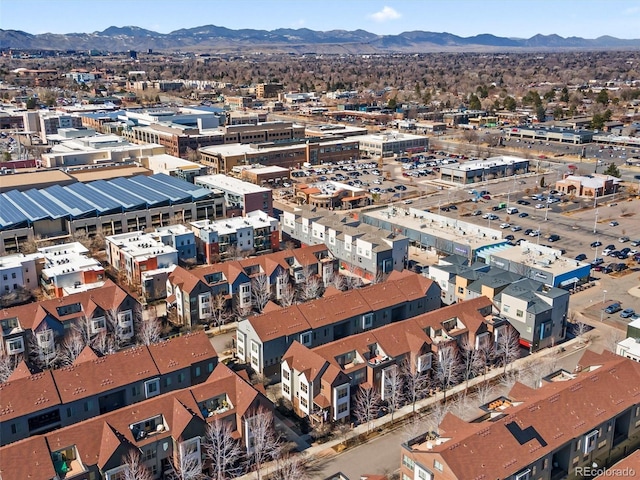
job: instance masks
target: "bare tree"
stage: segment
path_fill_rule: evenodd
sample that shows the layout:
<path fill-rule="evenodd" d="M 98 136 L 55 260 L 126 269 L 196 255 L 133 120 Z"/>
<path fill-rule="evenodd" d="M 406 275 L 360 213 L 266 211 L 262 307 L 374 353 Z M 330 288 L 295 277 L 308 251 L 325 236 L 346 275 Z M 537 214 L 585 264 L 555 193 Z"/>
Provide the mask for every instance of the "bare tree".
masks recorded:
<path fill-rule="evenodd" d="M 150 345 L 159 342 L 161 338 L 162 326 L 158 317 L 154 315 L 150 315 L 145 318 L 141 315 L 137 322 L 137 343 L 143 345 Z"/>
<path fill-rule="evenodd" d="M 60 346 L 60 364 L 64 366 L 72 364 L 82 351 L 86 345 L 86 344 L 82 336 L 79 332 L 71 330 L 65 337 Z"/>
<path fill-rule="evenodd" d="M 322 283 L 318 277 L 313 272 L 308 266 L 303 269 L 303 280 L 299 286 L 299 297 L 302 302 L 306 302 L 318 298 L 322 292 Z"/>
<path fill-rule="evenodd" d="M 111 344 L 114 350 L 117 351 L 121 349 L 128 341 L 130 332 L 123 326 L 120 320 L 120 312 L 118 308 L 107 309 L 105 313 L 107 331 L 107 335 L 111 337 Z"/>
<path fill-rule="evenodd" d="M 606 349 L 614 353 L 616 352 L 618 343 L 625 338 L 624 333 L 621 331 L 614 328 L 610 328 L 606 334 L 604 340 L 605 340 L 604 345 Z"/>
<path fill-rule="evenodd" d="M 173 458 L 171 459 L 172 475 L 177 480 L 200 480 L 206 477 L 202 471 L 202 462 L 200 450 L 197 447 L 197 443 L 188 443 L 178 441 L 177 448 L 174 452 Z"/>
<path fill-rule="evenodd" d="M 405 394 L 407 399 L 412 405 L 412 411 L 415 412 L 415 403 L 421 398 L 425 396 L 425 393 L 429 385 L 429 378 L 427 374 L 419 370 L 417 362 L 412 366 L 411 361 L 407 358 L 402 363 L 400 367 L 404 382 Z"/>
<path fill-rule="evenodd" d="M 405 422 L 403 426 L 403 435 L 405 442 L 406 442 L 424 433 L 427 428 L 425 419 L 417 415 L 415 415 Z"/>
<path fill-rule="evenodd" d="M 450 411 L 456 416 L 465 420 L 469 413 L 472 408 L 472 406 L 465 391 L 454 397 L 452 402 L 450 402 Z"/>
<path fill-rule="evenodd" d="M 216 419 L 214 422 L 208 425 L 206 434 L 205 447 L 206 456 L 213 471 L 212 477 L 216 480 L 226 480 L 238 476 L 241 472 L 241 468 L 239 462 L 242 455 L 242 450 L 237 440 L 232 437 L 232 429 L 230 423 Z"/>
<path fill-rule="evenodd" d="M 216 326 L 221 330 L 222 325 L 226 323 L 230 319 L 230 314 L 228 306 L 227 301 L 223 293 L 218 293 L 212 297 L 211 302 L 211 318 L 215 326 Z"/>
<path fill-rule="evenodd" d="M 45 323 L 42 329 L 35 332 L 30 333 L 27 340 L 29 356 L 30 362 L 41 369 L 49 369 L 54 367 L 59 360 L 60 352 L 60 348 L 55 342 L 55 336 L 53 330 L 48 327 Z"/>
<path fill-rule="evenodd" d="M 91 346 L 93 349 L 101 355 L 108 355 L 114 353 L 117 351 L 114 337 L 104 330 L 103 332 L 101 332 L 92 339 Z"/>
<path fill-rule="evenodd" d="M 471 343 L 467 335 L 460 344 L 460 352 L 463 369 L 463 376 L 465 383 L 465 390 L 467 390 L 469 386 L 469 380 L 484 370 L 484 361 L 481 356 L 480 352 L 476 350 L 475 346 L 472 342 Z"/>
<path fill-rule="evenodd" d="M 251 289 L 252 303 L 255 309 L 261 314 L 266 305 L 269 301 L 272 295 L 272 292 L 269 277 L 263 273 L 260 273 L 253 278 L 251 282 Z"/>
<path fill-rule="evenodd" d="M 287 273 L 283 273 L 278 276 L 278 285 L 281 285 L 279 295 L 279 300 L 282 307 L 287 307 L 292 306 L 295 300 L 296 292 L 294 288 L 291 284 L 289 280 L 289 276 Z"/>
<path fill-rule="evenodd" d="M 587 324 L 579 321 L 575 323 L 575 334 L 577 338 L 578 336 L 579 344 L 581 345 L 586 341 L 588 341 L 588 338 L 585 338 L 585 334 L 591 330 L 591 327 Z"/>
<path fill-rule="evenodd" d="M 6 353 L 4 349 L 0 348 L 0 383 L 6 382 L 18 365 L 22 360 L 22 355 L 18 354 L 10 354 Z"/>
<path fill-rule="evenodd" d="M 437 402 L 433 404 L 431 409 L 427 415 L 425 422 L 427 426 L 429 431 L 438 432 L 439 427 L 447 413 L 449 413 L 449 407 L 446 403 L 442 402 Z"/>
<path fill-rule="evenodd" d="M 123 480 L 152 480 L 153 477 L 142 461 L 140 453 L 138 449 L 132 448 L 122 457 L 122 464 L 125 468 L 123 475 Z"/>
<path fill-rule="evenodd" d="M 501 330 L 498 335 L 496 349 L 502 360 L 503 366 L 503 373 L 506 373 L 507 366 L 519 357 L 520 352 L 519 339 L 519 334 L 517 330 L 510 325 L 507 325 L 505 329 Z"/>
<path fill-rule="evenodd" d="M 446 393 L 449 387 L 456 384 L 460 377 L 461 369 L 462 371 L 460 360 L 457 349 L 453 344 L 446 344 L 438 349 L 438 358 L 436 364 L 435 377 L 444 394 L 444 401 L 446 404 Z"/>
<path fill-rule="evenodd" d="M 249 425 L 249 438 L 252 444 L 247 453 L 250 462 L 255 466 L 258 480 L 261 478 L 261 468 L 266 461 L 276 456 L 280 448 L 280 441 L 275 434 L 273 413 L 261 406 L 257 410 L 253 410 L 246 419 Z"/>
<path fill-rule="evenodd" d="M 491 382 L 486 381 L 482 381 L 476 385 L 475 393 L 478 405 L 483 405 L 487 403 L 492 397 L 494 393 L 494 388 Z"/>
<path fill-rule="evenodd" d="M 479 357 L 482 363 L 483 370 L 482 371 L 483 375 L 485 375 L 487 371 L 487 368 L 491 366 L 495 358 L 496 353 L 495 350 L 495 345 L 489 336 L 480 340 L 479 344 L 477 349 Z"/>
<path fill-rule="evenodd" d="M 277 458 L 277 471 L 270 477 L 274 480 L 304 480 L 308 478 L 305 469 L 305 459 L 302 454 L 290 454 L 288 453 Z"/>
<path fill-rule="evenodd" d="M 335 288 L 340 291 L 344 291 L 346 288 L 346 281 L 344 276 L 338 272 L 333 272 L 329 278 L 328 283 L 327 281 L 327 286 L 331 286 Z"/>
<path fill-rule="evenodd" d="M 404 379 L 398 365 L 394 365 L 383 371 L 384 395 L 388 410 L 391 415 L 391 422 L 393 425 L 394 415 L 397 410 L 402 407 L 404 400 Z"/>
<path fill-rule="evenodd" d="M 367 435 L 370 431 L 373 420 L 377 417 L 380 410 L 380 405 L 381 399 L 379 394 L 375 388 L 363 388 L 361 385 L 358 392 L 355 397 L 354 409 L 353 412 L 360 424 L 367 424 Z"/>

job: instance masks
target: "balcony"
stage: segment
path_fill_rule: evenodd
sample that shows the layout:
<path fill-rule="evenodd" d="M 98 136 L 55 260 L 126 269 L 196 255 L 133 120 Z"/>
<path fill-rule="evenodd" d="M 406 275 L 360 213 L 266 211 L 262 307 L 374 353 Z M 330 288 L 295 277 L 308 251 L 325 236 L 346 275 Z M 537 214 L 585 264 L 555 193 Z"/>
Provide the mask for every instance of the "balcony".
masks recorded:
<path fill-rule="evenodd" d="M 206 418 L 224 413 L 234 408 L 228 397 L 224 394 L 210 399 L 200 403 L 199 408 L 202 415 Z"/>
<path fill-rule="evenodd" d="M 368 364 L 372 366 L 377 367 L 387 363 L 393 360 L 393 358 L 386 355 L 377 355 L 368 359 Z"/>
<path fill-rule="evenodd" d="M 130 429 L 135 440 L 139 441 L 145 438 L 159 434 L 168 430 L 167 426 L 162 415 L 158 415 L 158 416 L 130 425 Z"/>
<path fill-rule="evenodd" d="M 69 479 L 88 471 L 78 457 L 79 457 L 76 446 L 75 445 L 52 453 L 51 456 L 58 478 L 63 479 Z"/>

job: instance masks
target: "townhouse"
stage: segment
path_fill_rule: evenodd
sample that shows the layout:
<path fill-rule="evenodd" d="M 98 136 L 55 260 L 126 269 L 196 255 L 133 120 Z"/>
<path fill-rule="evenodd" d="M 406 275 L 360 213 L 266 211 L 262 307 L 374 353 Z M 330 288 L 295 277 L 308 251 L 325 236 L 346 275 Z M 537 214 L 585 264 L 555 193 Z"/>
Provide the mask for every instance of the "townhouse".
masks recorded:
<path fill-rule="evenodd" d="M 439 265 L 429 266 L 429 276 L 441 286 L 443 303 L 448 304 L 482 296 L 490 298 L 498 308 L 501 316 L 508 320 L 519 332 L 521 344 L 533 352 L 553 345 L 564 339 L 566 335 L 568 307 L 570 295 L 568 291 L 539 282 L 516 273 L 482 263 L 476 262 L 468 266 L 466 258 L 454 255 L 440 261 Z"/>
<path fill-rule="evenodd" d="M 295 413 L 301 417 L 309 417 L 312 422 L 334 421 L 349 418 L 350 404 L 359 387 L 374 388 L 379 392 L 383 401 L 387 399 L 393 369 L 399 369 L 400 374 L 424 375 L 427 379 L 431 374 L 432 364 L 438 361 L 439 349 L 444 345 L 462 345 L 467 343 L 477 349 L 486 341 L 495 342 L 504 323 L 496 323 L 492 317 L 492 303 L 485 296 L 453 305 L 321 345 L 314 348 L 310 348 L 296 341 L 288 348 L 281 361 L 281 388 L 283 396 L 291 401 Z"/>
<path fill-rule="evenodd" d="M 170 309 L 175 308 L 177 322 L 191 326 L 212 321 L 212 299 L 218 295 L 223 295 L 226 301 L 225 306 L 237 311 L 251 310 L 252 302 L 252 280 L 258 276 L 265 275 L 271 292 L 271 299 L 280 300 L 285 284 L 291 279 L 295 283 L 300 283 L 309 275 L 317 276 L 327 283 L 337 269 L 337 264 L 323 245 L 312 247 L 281 251 L 237 261 L 229 261 L 190 270 L 178 267 L 169 276 L 167 282 L 167 304 Z"/>
<path fill-rule="evenodd" d="M 30 290 L 36 288 L 38 283 L 38 276 L 37 267 L 42 268 L 38 265 L 42 262 L 42 254 L 27 254 L 17 253 L 12 255 L 0 256 L 0 296 L 2 300 L 2 306 L 7 306 L 20 301 L 18 293 L 22 289 Z"/>
<path fill-rule="evenodd" d="M 148 346 L 137 346 L 104 356 L 99 356 L 87 345 L 71 365 L 53 370 L 47 370 L 32 375 L 23 364 L 0 387 L 0 436 L 2 445 L 71 425 L 142 401 L 155 396 L 204 382 L 217 364 L 217 355 L 205 333 L 201 332 L 179 337 Z"/>
<path fill-rule="evenodd" d="M 576 479 L 590 477 L 586 470 L 610 466 L 640 446 L 640 364 L 605 351 L 599 355 L 587 350 L 580 361 L 580 371 L 576 373 L 560 371 L 546 377 L 541 387 L 534 390 L 518 382 L 506 396 L 495 399 L 481 407 L 484 414 L 468 423 L 448 412 L 437 431 L 426 432 L 402 445 L 400 466 L 402 478 L 406 480 L 423 480 L 488 478 L 509 480 L 552 479 Z"/>
<path fill-rule="evenodd" d="M 412 272 L 392 272 L 386 282 L 344 292 L 335 291 L 324 297 L 309 302 L 249 317 L 240 321 L 236 332 L 237 340 L 237 355 L 240 360 L 249 364 L 253 370 L 265 375 L 279 377 L 281 370 L 280 365 L 283 355 L 295 340 L 307 347 L 314 347 L 437 309 L 440 305 L 440 293 L 436 283 Z"/>
<path fill-rule="evenodd" d="M 48 296 L 60 297 L 86 289 L 98 288 L 103 286 L 106 278 L 104 268 L 99 261 L 87 255 L 90 251 L 79 242 L 73 242 L 41 248 L 37 250 L 44 258 L 44 263 L 41 273 L 41 285 Z"/>
<path fill-rule="evenodd" d="M 402 235 L 364 224 L 352 216 L 335 214 L 331 215 L 320 214 L 315 208 L 297 208 L 292 212 L 283 212 L 281 219 L 281 227 L 284 239 L 288 237 L 295 239 L 306 245 L 326 245 L 334 256 L 339 259 L 341 267 L 349 270 L 366 279 L 375 279 L 394 270 L 401 271 L 405 266 L 408 256 L 409 240 Z"/>
<path fill-rule="evenodd" d="M 51 480 L 55 478 L 94 479 L 114 480 L 122 477 L 127 466 L 123 458 L 131 449 L 140 453 L 141 463 L 148 469 L 153 479 L 165 478 L 172 470 L 171 466 L 181 455 L 196 452 L 197 465 L 193 466 L 203 473 L 208 472 L 209 466 L 204 458 L 207 425 L 217 420 L 231 425 L 232 437 L 238 439 L 245 450 L 250 450 L 253 436 L 251 418 L 261 408 L 269 410 L 272 406 L 268 400 L 245 380 L 237 375 L 224 365 L 219 364 L 203 383 L 196 386 L 167 393 L 118 410 L 97 416 L 71 426 L 35 436 L 0 448 L 1 457 L 0 474 L 4 480 L 16 480 L 28 477 L 34 480 Z"/>
<path fill-rule="evenodd" d="M 75 325 L 86 330 L 91 337 L 106 331 L 109 325 L 113 328 L 117 328 L 120 340 L 124 342 L 130 341 L 134 337 L 138 312 L 140 308 L 139 303 L 109 279 L 101 288 L 73 294 L 60 298 L 40 301 L 0 310 L 0 325 L 2 329 L 2 343 L 0 347 L 8 354 L 13 355 L 28 353 L 36 350 L 38 355 L 50 356 L 55 354 L 54 345 Z M 28 344 L 32 338 L 35 343 Z"/>

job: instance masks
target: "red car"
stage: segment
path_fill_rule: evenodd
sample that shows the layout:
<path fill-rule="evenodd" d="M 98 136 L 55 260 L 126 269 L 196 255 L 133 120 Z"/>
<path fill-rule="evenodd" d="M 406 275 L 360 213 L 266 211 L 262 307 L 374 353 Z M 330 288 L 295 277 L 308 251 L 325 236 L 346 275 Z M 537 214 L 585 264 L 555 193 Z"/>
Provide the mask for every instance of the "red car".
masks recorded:
<path fill-rule="evenodd" d="M 485 200 L 491 200 L 491 199 L 490 195 L 484 195 L 481 197 Z"/>

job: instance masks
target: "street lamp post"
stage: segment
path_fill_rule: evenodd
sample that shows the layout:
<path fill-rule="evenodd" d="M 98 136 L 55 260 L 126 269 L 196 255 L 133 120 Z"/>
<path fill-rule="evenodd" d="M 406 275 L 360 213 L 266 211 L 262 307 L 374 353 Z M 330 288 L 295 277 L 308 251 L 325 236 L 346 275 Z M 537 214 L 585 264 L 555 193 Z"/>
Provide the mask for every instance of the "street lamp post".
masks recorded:
<path fill-rule="evenodd" d="M 594 234 L 597 233 L 597 229 L 598 213 L 599 215 L 598 209 L 596 209 L 595 214 L 594 227 L 593 232 Z"/>
<path fill-rule="evenodd" d="M 601 317 L 601 322 L 603 322 L 604 312 L 604 307 L 607 290 L 603 290 L 603 298 L 602 302 Z"/>

